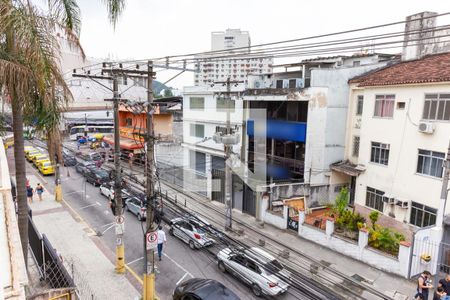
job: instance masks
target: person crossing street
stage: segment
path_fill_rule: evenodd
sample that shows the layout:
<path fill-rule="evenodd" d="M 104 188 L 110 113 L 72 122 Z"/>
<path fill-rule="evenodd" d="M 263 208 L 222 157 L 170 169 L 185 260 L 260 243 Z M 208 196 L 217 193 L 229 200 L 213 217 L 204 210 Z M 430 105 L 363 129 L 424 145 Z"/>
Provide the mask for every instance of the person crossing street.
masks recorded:
<path fill-rule="evenodd" d="M 161 229 L 163 229 L 162 226 L 160 226 L 158 227 L 157 236 L 157 249 L 158 253 L 159 261 L 161 261 L 162 252 L 163 248 L 163 244 L 166 243 L 167 243 L 166 235 L 164 231 Z"/>

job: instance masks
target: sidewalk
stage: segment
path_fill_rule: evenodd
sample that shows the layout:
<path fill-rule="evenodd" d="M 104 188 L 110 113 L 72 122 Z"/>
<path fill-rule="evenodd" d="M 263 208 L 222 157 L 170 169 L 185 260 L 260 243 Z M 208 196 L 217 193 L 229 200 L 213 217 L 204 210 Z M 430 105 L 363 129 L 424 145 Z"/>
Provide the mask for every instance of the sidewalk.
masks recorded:
<path fill-rule="evenodd" d="M 393 299 L 400 300 L 412 299 L 416 289 L 416 282 L 374 268 L 354 259 L 335 252 L 305 239 L 303 239 L 290 230 L 282 230 L 267 224 L 263 226 L 253 217 L 233 209 L 233 219 L 238 221 L 234 223 L 234 229 L 238 229 L 243 230 L 244 234 L 238 238 L 258 243 L 259 237 L 254 236 L 254 231 L 263 236 L 268 237 L 278 243 L 277 247 L 269 244 L 267 239 L 265 247 L 270 250 L 279 252 L 280 246 L 285 245 L 317 261 L 322 265 L 328 266 L 363 284 L 380 292 Z M 167 191 L 170 196 L 177 196 L 177 201 L 183 205 L 186 203 L 186 207 L 191 211 L 206 215 L 212 224 L 216 224 L 221 227 L 225 222 L 224 214 L 218 213 L 221 211 L 225 212 L 225 205 L 215 201 L 211 201 L 204 197 L 191 192 L 183 192 L 181 188 L 177 186 L 163 182 L 160 182 L 163 194 Z M 304 263 L 305 259 L 299 256 L 295 258 L 295 254 L 291 253 L 291 258 L 303 260 L 298 262 Z M 367 299 L 378 298 L 367 294 Z M 251 228 L 239 225 L 240 221 Z M 139 174 L 139 180 L 144 180 L 143 176 Z M 309 267 L 314 267 L 314 263 L 309 263 Z M 344 279 L 341 284 L 347 284 Z M 126 174 L 130 171 L 126 169 Z"/>
<path fill-rule="evenodd" d="M 39 232 L 46 235 L 50 241 L 52 245 L 62 257 L 68 271 L 72 273 L 71 268 L 67 266 L 73 263 L 75 269 L 73 273 L 74 279 L 78 287 L 87 295 L 92 294 L 94 299 L 139 299 L 139 293 L 133 285 L 129 282 L 127 278 L 114 272 L 114 265 L 98 246 L 101 243 L 89 227 L 80 216 L 72 217 L 73 212 L 69 213 L 68 208 L 55 201 L 54 196 L 47 188 L 43 194 L 43 201 L 40 202 L 36 193 L 33 197 L 33 202 L 30 206 L 32 210 L 33 220 Z M 46 189 L 46 184 L 41 181 L 36 175 L 31 175 L 29 172 L 27 176 L 33 189 L 40 182 Z M 103 251 L 110 251 L 106 249 Z"/>

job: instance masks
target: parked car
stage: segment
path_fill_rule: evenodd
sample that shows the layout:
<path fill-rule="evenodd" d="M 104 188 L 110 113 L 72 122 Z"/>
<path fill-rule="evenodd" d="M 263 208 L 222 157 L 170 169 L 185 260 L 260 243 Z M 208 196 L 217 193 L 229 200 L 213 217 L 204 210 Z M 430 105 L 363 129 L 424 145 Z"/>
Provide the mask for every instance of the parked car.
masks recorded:
<path fill-rule="evenodd" d="M 77 173 L 85 174 L 89 168 L 91 168 L 95 167 L 95 164 L 91 161 L 82 161 L 78 163 L 77 163 L 75 167 Z"/>
<path fill-rule="evenodd" d="M 64 166 L 75 166 L 77 163 L 77 161 L 73 155 L 69 155 L 65 153 L 63 153 L 63 156 Z"/>
<path fill-rule="evenodd" d="M 146 219 L 146 216 L 147 210 L 143 201 L 136 197 L 130 197 L 132 198 L 127 199 L 125 203 L 126 203 L 126 210 L 136 215 L 138 220 L 141 221 Z"/>
<path fill-rule="evenodd" d="M 34 156 L 32 161 L 34 166 L 36 167 L 38 166 L 38 162 L 46 160 L 49 160 L 49 157 L 45 154 L 40 154 L 35 156 Z"/>
<path fill-rule="evenodd" d="M 38 155 L 42 154 L 42 152 L 38 150 L 30 150 L 32 151 L 28 151 L 25 156 L 26 156 L 26 159 L 30 162 L 32 162 L 33 158 Z"/>
<path fill-rule="evenodd" d="M 173 300 L 240 300 L 240 298 L 232 291 L 216 280 L 199 278 L 192 278 L 181 283 L 177 285 L 173 293 Z"/>
<path fill-rule="evenodd" d="M 100 193 L 109 199 L 114 199 L 114 182 L 107 182 L 100 185 Z M 125 189 L 122 189 L 121 192 L 122 200 L 124 200 L 124 201 L 129 198 L 132 197 L 129 191 Z"/>
<path fill-rule="evenodd" d="M 55 173 L 55 170 L 52 164 L 48 159 L 47 161 L 43 161 L 39 163 L 38 168 L 41 174 L 46 175 L 50 175 Z"/>
<path fill-rule="evenodd" d="M 81 154 L 80 158 L 86 161 L 96 162 L 99 161 L 103 161 L 102 157 L 99 153 L 95 152 L 91 152 L 93 153 L 87 153 Z"/>
<path fill-rule="evenodd" d="M 192 250 L 213 245 L 215 241 L 207 235 L 207 233 L 201 224 L 197 222 L 191 218 L 175 218 L 170 221 L 170 228 L 169 232 L 170 234 L 179 238 L 189 245 Z"/>
<path fill-rule="evenodd" d="M 259 297 L 263 295 L 274 296 L 279 295 L 287 291 L 289 285 L 278 277 L 277 275 L 282 276 L 277 269 L 259 262 L 259 259 L 255 259 L 253 255 L 248 255 L 248 251 L 234 251 L 229 248 L 225 248 L 217 254 L 218 262 L 218 267 L 223 273 L 228 272 L 240 279 L 250 286 L 255 296 Z"/>
<path fill-rule="evenodd" d="M 90 168 L 88 167 L 84 174 L 85 178 L 86 176 L 86 181 L 94 185 L 95 186 L 100 185 L 103 183 L 109 182 L 110 178 L 109 176 L 109 172 L 103 169 L 99 168 Z"/>
<path fill-rule="evenodd" d="M 33 146 L 24 146 L 24 151 L 25 155 L 29 154 L 27 153 L 31 151 L 35 151 L 39 150 L 37 149 Z"/>

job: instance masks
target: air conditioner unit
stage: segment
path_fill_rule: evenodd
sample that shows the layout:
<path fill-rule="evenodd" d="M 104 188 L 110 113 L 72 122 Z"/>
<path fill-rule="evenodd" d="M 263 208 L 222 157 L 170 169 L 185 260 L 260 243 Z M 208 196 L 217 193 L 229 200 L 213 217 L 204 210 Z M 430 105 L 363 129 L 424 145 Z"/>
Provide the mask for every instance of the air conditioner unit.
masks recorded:
<path fill-rule="evenodd" d="M 389 195 L 384 195 L 382 198 L 383 202 L 384 202 L 388 204 L 395 204 L 395 198 Z"/>
<path fill-rule="evenodd" d="M 419 125 L 418 129 L 420 132 L 428 134 L 432 134 L 434 132 L 435 128 L 434 123 L 426 122 L 420 122 Z"/>
<path fill-rule="evenodd" d="M 396 205 L 402 208 L 406 208 L 405 209 L 409 208 L 410 203 L 409 201 L 397 200 Z"/>

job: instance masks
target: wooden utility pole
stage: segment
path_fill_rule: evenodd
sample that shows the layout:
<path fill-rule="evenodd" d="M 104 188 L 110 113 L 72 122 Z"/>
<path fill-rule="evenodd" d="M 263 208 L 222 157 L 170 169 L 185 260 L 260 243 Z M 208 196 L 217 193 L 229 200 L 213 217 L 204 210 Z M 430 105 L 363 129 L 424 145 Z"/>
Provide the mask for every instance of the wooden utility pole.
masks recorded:
<path fill-rule="evenodd" d="M 147 197 L 146 233 L 144 236 L 144 269 L 143 300 L 154 300 L 156 295 L 155 290 L 155 257 L 154 248 L 147 248 L 147 239 L 154 234 L 156 230 L 154 222 L 154 208 L 156 208 L 156 198 L 154 185 L 155 177 L 154 144 L 154 132 L 152 116 L 153 112 L 153 92 L 152 83 L 154 74 L 152 61 L 148 61 L 147 66 L 147 98 L 146 127 L 147 131 L 146 138 L 146 168 L 145 172 L 146 176 L 146 199 Z M 150 261 L 150 269 L 148 265 Z"/>

